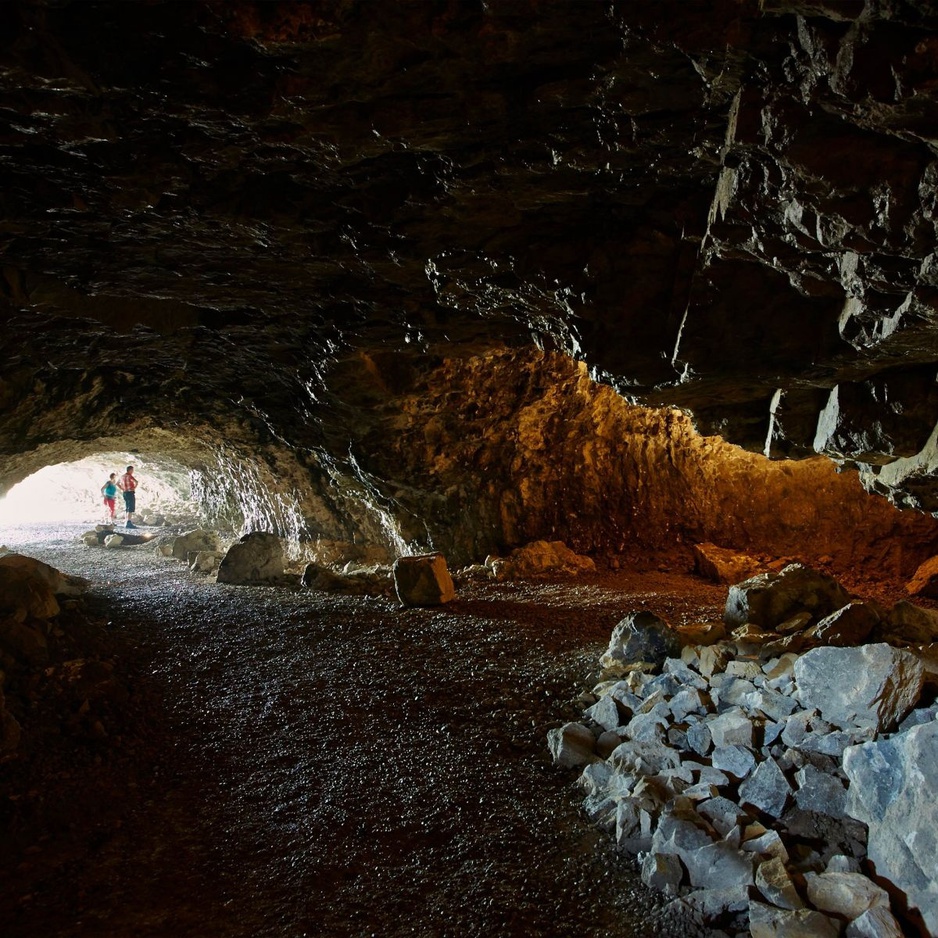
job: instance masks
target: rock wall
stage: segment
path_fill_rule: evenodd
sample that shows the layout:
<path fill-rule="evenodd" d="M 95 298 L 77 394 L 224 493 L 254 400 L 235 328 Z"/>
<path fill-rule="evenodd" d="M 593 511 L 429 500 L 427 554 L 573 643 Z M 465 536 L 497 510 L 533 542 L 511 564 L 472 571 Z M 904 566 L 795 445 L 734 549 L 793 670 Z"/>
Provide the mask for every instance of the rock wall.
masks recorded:
<path fill-rule="evenodd" d="M 869 568 L 881 574 L 907 576 L 938 547 L 938 525 L 930 516 L 897 510 L 884 498 L 866 493 L 854 471 L 839 472 L 830 460 L 772 461 L 695 431 L 691 417 L 679 411 L 632 406 L 610 388 L 591 382 L 586 369 L 558 353 L 503 352 L 499 354 L 447 359 L 424 371 L 403 374 L 394 359 L 362 365 L 359 382 L 375 391 L 366 432 L 352 444 L 401 519 L 413 519 L 404 539 L 424 540 L 462 561 L 538 539 L 564 540 L 583 553 L 636 558 L 654 564 L 657 553 L 682 556 L 693 543 L 706 542 L 779 556 L 828 559 L 837 568 Z"/>

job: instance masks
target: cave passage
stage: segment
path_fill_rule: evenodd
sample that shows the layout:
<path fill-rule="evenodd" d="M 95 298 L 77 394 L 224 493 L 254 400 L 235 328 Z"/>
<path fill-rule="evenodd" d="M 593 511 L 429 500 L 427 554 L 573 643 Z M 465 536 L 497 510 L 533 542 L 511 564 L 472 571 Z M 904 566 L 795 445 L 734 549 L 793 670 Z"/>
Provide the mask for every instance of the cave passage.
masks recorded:
<path fill-rule="evenodd" d="M 76 544 L 81 525 L 5 527 L 9 546 L 93 581 L 86 601 L 103 630 L 99 639 L 129 697 L 118 709 L 93 698 L 90 716 L 105 723 L 106 742 L 70 731 L 43 739 L 42 749 L 13 766 L 12 841 L 18 860 L 0 885 L 0 930 L 10 938 L 140 935 L 258 936 L 378 934 L 392 936 L 527 934 L 639 938 L 670 934 L 654 912 L 658 903 L 577 810 L 569 776 L 551 765 L 545 742 L 546 730 L 578 712 L 574 701 L 623 607 L 651 602 L 680 622 L 713 614 L 722 591 L 685 576 L 657 574 L 584 584 L 497 584 L 465 589 L 458 601 L 443 609 L 403 609 L 389 600 L 326 596 L 308 591 L 219 586 L 146 549 L 92 550 Z"/>

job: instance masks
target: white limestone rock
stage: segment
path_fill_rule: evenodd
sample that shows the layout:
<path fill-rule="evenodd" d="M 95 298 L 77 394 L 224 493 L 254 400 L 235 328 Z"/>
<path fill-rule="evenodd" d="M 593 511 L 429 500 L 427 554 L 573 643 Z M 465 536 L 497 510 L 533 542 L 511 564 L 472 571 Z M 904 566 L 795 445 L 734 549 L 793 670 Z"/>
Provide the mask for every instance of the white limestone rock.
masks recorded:
<path fill-rule="evenodd" d="M 740 850 L 723 841 L 706 844 L 695 849 L 683 849 L 679 854 L 688 872 L 688 876 L 692 887 L 698 888 L 722 889 L 751 886 L 754 881 L 754 855 Z"/>
<path fill-rule="evenodd" d="M 752 749 L 754 733 L 752 719 L 741 709 L 737 707 L 715 716 L 707 720 L 707 724 L 714 746 L 719 747 L 737 745 Z"/>
<path fill-rule="evenodd" d="M 822 771 L 809 764 L 798 770 L 795 777 L 798 788 L 795 793 L 795 802 L 800 809 L 817 812 L 836 819 L 843 818 L 846 813 L 847 791 L 843 783 L 837 776 Z"/>
<path fill-rule="evenodd" d="M 768 756 L 764 761 L 760 762 L 750 777 L 740 786 L 739 795 L 741 804 L 751 806 L 773 818 L 780 818 L 784 812 L 792 789 L 790 784 L 774 759 Z"/>
<path fill-rule="evenodd" d="M 667 768 L 677 768 L 681 762 L 680 753 L 659 741 L 626 740 L 608 756 L 608 760 L 617 770 L 640 776 L 655 775 Z"/>
<path fill-rule="evenodd" d="M 712 766 L 717 769 L 732 776 L 737 780 L 745 779 L 753 770 L 756 764 L 755 756 L 750 750 L 738 745 L 715 747 L 711 755 Z"/>
<path fill-rule="evenodd" d="M 816 708 L 825 720 L 843 729 L 866 726 L 882 732 L 894 727 L 919 700 L 924 678 L 924 669 L 918 658 L 908 652 L 880 643 L 853 648 L 822 647 L 811 650 L 800 657 L 795 665 L 798 698 L 807 709 Z"/>
<path fill-rule="evenodd" d="M 555 764 L 565 768 L 571 768 L 585 765 L 595 760 L 595 738 L 592 732 L 580 723 L 570 722 L 560 727 L 549 730 L 547 735 L 549 748 Z"/>
<path fill-rule="evenodd" d="M 666 894 L 673 895 L 677 893 L 684 875 L 684 870 L 678 857 L 672 854 L 647 853 L 641 864 L 641 877 L 644 884 L 651 888 L 657 889 Z"/>
<path fill-rule="evenodd" d="M 654 663 L 658 667 L 662 666 L 666 659 L 679 657 L 682 645 L 679 633 L 660 617 L 648 611 L 637 611 L 629 614 L 618 623 L 613 630 L 607 650 L 600 658 L 600 665 L 605 668 L 631 664 L 641 661 Z"/>
<path fill-rule="evenodd" d="M 918 909 L 930 934 L 938 933 L 938 786 L 938 722 L 932 722 L 882 740 L 851 747 L 844 752 L 843 768 L 850 782 L 848 804 L 849 814 L 868 825 L 868 857 L 878 874 L 891 882 L 906 894 L 910 908 Z"/>
<path fill-rule="evenodd" d="M 104 547 L 113 549 L 121 547 L 123 544 L 123 536 L 116 534 L 112 534 L 105 537 L 104 542 Z"/>
<path fill-rule="evenodd" d="M 606 695 L 585 711 L 584 716 L 606 730 L 616 730 L 622 723 L 622 715 L 615 699 L 611 695 Z"/>

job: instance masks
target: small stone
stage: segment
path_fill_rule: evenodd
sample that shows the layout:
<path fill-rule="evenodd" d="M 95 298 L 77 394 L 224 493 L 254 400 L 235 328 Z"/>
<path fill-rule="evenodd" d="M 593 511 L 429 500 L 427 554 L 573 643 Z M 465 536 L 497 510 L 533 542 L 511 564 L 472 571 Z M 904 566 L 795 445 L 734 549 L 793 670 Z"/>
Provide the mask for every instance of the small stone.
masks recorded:
<path fill-rule="evenodd" d="M 713 645 L 703 647 L 699 650 L 699 670 L 703 676 L 709 678 L 714 674 L 722 672 L 733 655 L 725 645 Z"/>
<path fill-rule="evenodd" d="M 595 749 L 597 755 L 602 759 L 606 759 L 623 741 L 623 737 L 615 730 L 603 731 L 597 738 Z"/>
<path fill-rule="evenodd" d="M 601 697 L 595 704 L 584 711 L 584 716 L 606 730 L 614 730 L 622 724 L 622 716 L 616 701 L 611 695 Z"/>
<path fill-rule="evenodd" d="M 714 745 L 718 747 L 733 745 L 739 745 L 751 749 L 753 745 L 753 726 L 752 721 L 740 708 L 734 708 L 712 718 L 707 723 Z"/>
<path fill-rule="evenodd" d="M 750 900 L 749 910 L 750 938 L 836 938 L 840 933 L 840 927 L 834 920 L 815 910 L 787 910 Z"/>
<path fill-rule="evenodd" d="M 721 889 L 752 885 L 754 881 L 753 871 L 754 861 L 753 855 L 736 849 L 729 844 L 723 841 L 704 845 L 694 849 L 686 849 L 680 853 L 681 859 L 687 869 L 691 885 L 696 888 L 703 887 Z"/>
<path fill-rule="evenodd" d="M 741 849 L 755 854 L 759 856 L 771 858 L 776 857 L 787 863 L 789 859 L 789 854 L 779 833 L 774 830 L 769 830 L 758 836 L 744 840 L 741 844 Z"/>
<path fill-rule="evenodd" d="M 669 854 L 647 853 L 641 865 L 641 878 L 645 885 L 670 895 L 675 895 L 678 891 L 684 872 L 680 859 L 675 855 Z"/>
<path fill-rule="evenodd" d="M 784 812 L 791 791 L 791 787 L 783 772 L 773 758 L 769 757 L 758 765 L 752 774 L 740 787 L 740 802 L 745 805 L 750 805 L 773 818 L 780 818 Z"/>
<path fill-rule="evenodd" d="M 712 740 L 711 733 L 706 723 L 702 722 L 690 726 L 686 733 L 687 744 L 692 751 L 700 755 L 705 756 L 712 749 Z"/>
<path fill-rule="evenodd" d="M 592 732 L 580 723 L 570 722 L 561 727 L 549 730 L 547 735 L 549 747 L 555 764 L 565 768 L 581 766 L 593 761 L 596 757 L 595 752 L 595 738 Z"/>
<path fill-rule="evenodd" d="M 767 902 L 782 909 L 797 910 L 805 907 L 790 876 L 783 860 L 779 858 L 774 858 L 760 864 L 756 872 L 755 885 Z"/>
<path fill-rule="evenodd" d="M 827 872 L 818 874 L 807 872 L 805 878 L 808 900 L 818 910 L 853 920 L 868 910 L 877 906 L 889 907 L 889 897 L 885 890 L 860 873 L 843 873 Z"/>
<path fill-rule="evenodd" d="M 741 746 L 735 745 L 716 747 L 711 756 L 713 767 L 721 771 L 726 772 L 733 776 L 738 780 L 742 779 L 749 775 L 755 766 L 755 758 L 751 751 Z"/>
<path fill-rule="evenodd" d="M 670 702 L 670 710 L 675 721 L 680 722 L 692 713 L 703 714 L 707 712 L 707 706 L 701 691 L 695 687 L 688 687 L 673 696 Z"/>
<path fill-rule="evenodd" d="M 846 813 L 847 790 L 839 778 L 820 771 L 812 765 L 806 765 L 796 773 L 797 790 L 795 794 L 795 801 L 800 809 L 817 812 L 835 818 L 843 818 Z"/>

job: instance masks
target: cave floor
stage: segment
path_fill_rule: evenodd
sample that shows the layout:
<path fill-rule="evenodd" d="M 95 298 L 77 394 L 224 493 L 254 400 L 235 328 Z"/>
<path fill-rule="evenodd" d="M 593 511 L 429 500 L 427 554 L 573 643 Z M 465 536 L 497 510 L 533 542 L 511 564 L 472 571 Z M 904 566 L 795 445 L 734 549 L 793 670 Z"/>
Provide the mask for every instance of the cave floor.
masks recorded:
<path fill-rule="evenodd" d="M 596 679 L 596 661 L 618 619 L 635 608 L 649 608 L 675 624 L 720 618 L 726 590 L 684 573 L 622 571 L 578 580 L 469 584 L 454 603 L 437 609 L 402 609 L 389 599 L 334 597 L 303 590 L 220 586 L 143 546 L 117 550 L 91 549 L 75 541 L 85 526 L 31 526 L 0 531 L 6 546 L 93 581 L 85 600 L 98 656 L 111 660 L 130 697 L 119 708 L 99 706 L 105 739 L 63 732 L 37 711 L 25 714 L 21 758 L 0 767 L 1 820 L 11 833 L 0 853 L 0 932 L 8 938 L 67 936 L 442 936 L 446 935 L 665 936 L 667 927 L 654 914 L 657 901 L 582 815 L 573 774 L 553 768 L 546 745 L 546 730 L 580 714 L 574 697 Z"/>

